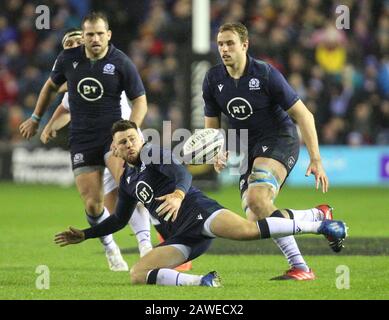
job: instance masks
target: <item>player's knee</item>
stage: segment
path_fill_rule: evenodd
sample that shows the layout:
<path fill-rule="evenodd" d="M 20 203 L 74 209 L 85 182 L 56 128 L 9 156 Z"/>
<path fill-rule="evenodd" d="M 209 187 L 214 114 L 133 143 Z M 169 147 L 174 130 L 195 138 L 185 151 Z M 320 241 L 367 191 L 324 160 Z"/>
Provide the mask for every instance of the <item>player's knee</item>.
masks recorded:
<path fill-rule="evenodd" d="M 146 280 L 147 272 L 146 272 L 135 265 L 130 270 L 130 280 L 132 285 L 146 284 Z"/>
<path fill-rule="evenodd" d="M 99 215 L 104 209 L 104 207 L 103 202 L 100 201 L 96 199 L 91 198 L 87 198 L 85 202 L 85 209 L 88 214 L 93 216 L 94 215 Z"/>
<path fill-rule="evenodd" d="M 262 219 L 267 217 L 269 214 L 269 209 L 272 205 L 272 203 L 271 198 L 268 197 L 267 192 L 261 192 L 257 190 L 250 190 L 249 188 L 247 195 L 246 202 L 247 200 L 247 206 L 255 215 L 258 219 Z"/>

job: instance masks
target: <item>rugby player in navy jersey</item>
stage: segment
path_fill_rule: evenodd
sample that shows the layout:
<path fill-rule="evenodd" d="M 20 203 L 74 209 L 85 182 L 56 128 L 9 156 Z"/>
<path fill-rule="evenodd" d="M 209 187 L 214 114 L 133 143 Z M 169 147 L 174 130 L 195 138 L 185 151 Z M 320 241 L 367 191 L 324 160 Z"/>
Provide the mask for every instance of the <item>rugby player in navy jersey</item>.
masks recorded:
<path fill-rule="evenodd" d="M 138 201 L 142 202 L 149 211 L 155 226 L 165 240 L 143 257 L 131 268 L 130 275 L 132 284 L 152 284 L 180 286 L 185 285 L 220 286 L 220 280 L 216 272 L 211 272 L 204 276 L 181 273 L 173 269 L 184 262 L 195 258 L 206 252 L 215 236 L 235 240 L 251 240 L 305 233 L 323 234 L 336 240 L 345 238 L 347 229 L 343 222 L 331 220 L 317 221 L 290 219 L 278 217 L 270 217 L 256 221 L 249 221 L 232 212 L 206 196 L 199 190 L 191 186 L 192 178 L 184 165 L 179 163 L 170 152 L 163 150 L 158 151 L 159 158 L 149 152 L 156 151 L 156 147 L 144 142 L 139 135 L 136 124 L 127 120 L 121 120 L 114 124 L 112 129 L 114 154 L 126 161 L 126 165 L 119 187 L 119 200 L 114 214 L 101 223 L 91 228 L 80 230 L 70 227 L 69 231 L 61 232 L 55 236 L 55 242 L 61 246 L 79 243 L 85 240 L 116 232 L 126 226 Z"/>
<path fill-rule="evenodd" d="M 84 44 L 78 47 L 62 51 L 57 58 L 50 76 L 42 88 L 32 117 L 20 125 L 21 135 L 28 139 L 35 135 L 39 125 L 39 121 L 48 107 L 52 93 L 57 92 L 60 86 L 67 81 L 71 119 L 69 139 L 72 165 L 77 188 L 83 201 L 88 221 L 92 226 L 99 223 L 110 215 L 104 207 L 103 198 L 103 170 L 107 166 L 117 182 L 123 170 L 123 161 L 111 155 L 110 150 L 112 139 L 110 132 L 113 123 L 121 118 L 120 97 L 123 90 L 132 104 L 131 120 L 140 126 L 147 111 L 147 104 L 144 87 L 139 75 L 132 61 L 122 52 L 109 43 L 112 35 L 105 14 L 92 12 L 83 19 L 82 25 Z M 112 238 L 107 237 L 103 240 L 108 260 L 111 270 L 124 271 L 129 269 Z"/>
<path fill-rule="evenodd" d="M 129 224 L 137 239 L 140 256 L 145 255 L 152 247 L 150 233 L 150 224 L 148 212 L 140 203 L 135 210 L 129 223 Z M 61 104 L 57 107 L 52 116 L 42 131 L 40 139 L 42 143 L 46 144 L 57 136 L 57 131 L 62 128 L 70 122 L 70 110 L 68 94 L 69 93 L 65 92 Z M 103 178 L 104 200 L 104 206 L 110 213 L 114 211 L 116 205 L 118 185 L 111 173 L 107 168 L 105 168 Z M 69 49 L 77 47 L 83 44 L 82 33 L 82 29 L 72 28 L 65 32 L 62 41 L 63 49 Z M 124 91 L 122 91 L 120 100 L 121 112 L 121 117 L 124 119 L 129 119 L 131 114 L 131 109 Z M 105 239 L 101 239 L 102 243 L 106 243 Z M 112 241 L 112 246 L 115 246 L 114 241 Z"/>
<path fill-rule="evenodd" d="M 310 156 L 310 162 L 306 172 L 306 177 L 313 173 L 316 179 L 316 190 L 321 183 L 322 192 L 327 192 L 329 184 L 321 159 L 313 116 L 277 69 L 263 61 L 253 59 L 247 52 L 249 44 L 247 27 L 240 23 L 226 23 L 220 27 L 217 36 L 218 49 L 222 62 L 209 70 L 204 78 L 203 89 L 205 124 L 206 128 L 220 128 L 220 118 L 222 113 L 227 116 L 230 128 L 236 129 L 239 136 L 239 129 L 248 129 L 248 138 L 245 155 L 247 170 L 241 172 L 240 187 L 243 208 L 249 220 L 253 221 L 267 217 L 290 217 L 305 216 L 315 221 L 332 218 L 332 208 L 326 204 L 307 210 L 278 209 L 275 205 L 274 201 L 287 177 L 295 165 L 299 154 L 299 139 L 296 127 L 292 119 L 297 122 Z M 293 236 L 275 239 L 276 243 L 287 259 L 291 268 L 283 275 L 273 279 L 312 280 L 316 277 L 304 260 Z M 225 168 L 228 154 L 221 153 L 214 165 L 216 172 Z M 331 248 L 338 253 L 342 247 L 341 241 L 330 241 Z"/>

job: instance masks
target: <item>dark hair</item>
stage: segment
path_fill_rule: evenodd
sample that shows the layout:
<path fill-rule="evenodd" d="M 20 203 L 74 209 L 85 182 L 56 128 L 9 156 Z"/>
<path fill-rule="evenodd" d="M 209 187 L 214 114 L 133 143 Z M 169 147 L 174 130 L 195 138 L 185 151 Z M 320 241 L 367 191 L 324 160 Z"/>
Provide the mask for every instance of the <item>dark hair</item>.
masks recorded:
<path fill-rule="evenodd" d="M 231 31 L 237 33 L 242 43 L 248 40 L 248 31 L 246 27 L 246 26 L 239 22 L 228 22 L 230 23 L 226 23 L 219 27 L 218 33 L 219 32 L 220 33 L 226 31 Z"/>
<path fill-rule="evenodd" d="M 106 29 L 109 30 L 109 26 L 108 19 L 105 13 L 101 12 L 97 12 L 93 11 L 94 12 L 91 12 L 86 16 L 83 18 L 81 25 L 83 29 L 86 21 L 92 22 L 94 23 L 101 19 L 103 20 L 106 26 Z"/>
<path fill-rule="evenodd" d="M 116 132 L 118 132 L 125 131 L 129 129 L 133 129 L 138 130 L 138 129 L 137 125 L 133 122 L 128 120 L 119 120 L 113 124 L 111 131 L 112 137 L 114 136 Z"/>
<path fill-rule="evenodd" d="M 75 36 L 77 35 L 82 36 L 82 29 L 78 28 L 70 28 L 66 30 L 62 39 L 62 45 L 64 45 L 64 44 L 69 37 Z"/>

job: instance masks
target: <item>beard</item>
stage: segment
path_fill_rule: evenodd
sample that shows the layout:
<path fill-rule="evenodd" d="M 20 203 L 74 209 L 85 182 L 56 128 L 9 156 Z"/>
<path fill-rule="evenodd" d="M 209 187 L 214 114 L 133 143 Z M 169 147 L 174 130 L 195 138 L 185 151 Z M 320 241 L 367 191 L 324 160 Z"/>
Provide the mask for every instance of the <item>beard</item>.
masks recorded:
<path fill-rule="evenodd" d="M 126 159 L 125 159 L 127 163 L 128 163 L 135 166 L 136 164 L 137 166 L 140 162 L 140 154 L 139 152 L 137 153 L 129 154 L 127 153 Z"/>

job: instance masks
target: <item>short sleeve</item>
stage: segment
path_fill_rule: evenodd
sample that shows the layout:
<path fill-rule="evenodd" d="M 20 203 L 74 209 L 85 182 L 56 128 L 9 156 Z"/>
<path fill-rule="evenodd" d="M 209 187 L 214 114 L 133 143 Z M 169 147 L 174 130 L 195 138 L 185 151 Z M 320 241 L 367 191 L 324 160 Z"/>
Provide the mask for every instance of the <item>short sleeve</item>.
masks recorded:
<path fill-rule="evenodd" d="M 70 111 L 69 101 L 69 97 L 68 92 L 65 92 L 65 93 L 62 100 L 62 104 L 65 109 L 69 111 Z"/>
<path fill-rule="evenodd" d="M 221 111 L 212 93 L 211 84 L 210 86 L 209 77 L 209 73 L 207 73 L 204 79 L 202 88 L 203 92 L 204 106 L 204 115 L 207 117 L 220 117 Z"/>
<path fill-rule="evenodd" d="M 281 106 L 282 109 L 287 110 L 295 104 L 300 98 L 295 91 L 289 84 L 281 73 L 277 69 L 270 65 L 268 89 L 271 96 L 272 101 L 277 105 Z"/>
<path fill-rule="evenodd" d="M 136 67 L 130 59 L 126 55 L 124 59 L 123 72 L 123 88 L 127 96 L 131 101 L 145 94 L 144 86 Z"/>
<path fill-rule="evenodd" d="M 64 64 L 64 51 L 62 51 L 58 56 L 54 63 L 50 76 L 51 80 L 58 86 L 62 85 L 66 80 L 65 74 L 64 69 L 65 71 Z"/>

